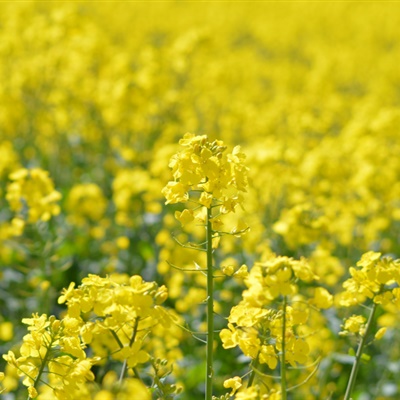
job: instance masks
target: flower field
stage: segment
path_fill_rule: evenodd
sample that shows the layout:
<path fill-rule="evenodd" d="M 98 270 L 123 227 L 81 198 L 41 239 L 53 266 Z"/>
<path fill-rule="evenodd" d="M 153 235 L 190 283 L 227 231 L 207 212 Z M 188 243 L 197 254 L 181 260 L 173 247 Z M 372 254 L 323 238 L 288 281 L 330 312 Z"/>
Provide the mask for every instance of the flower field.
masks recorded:
<path fill-rule="evenodd" d="M 5 400 L 150 400 L 157 399 L 198 400 L 393 400 L 400 399 L 400 5 L 393 2 L 207 2 L 195 1 L 137 2 L 3 2 L 0 7 L 0 341 L 0 397 Z"/>

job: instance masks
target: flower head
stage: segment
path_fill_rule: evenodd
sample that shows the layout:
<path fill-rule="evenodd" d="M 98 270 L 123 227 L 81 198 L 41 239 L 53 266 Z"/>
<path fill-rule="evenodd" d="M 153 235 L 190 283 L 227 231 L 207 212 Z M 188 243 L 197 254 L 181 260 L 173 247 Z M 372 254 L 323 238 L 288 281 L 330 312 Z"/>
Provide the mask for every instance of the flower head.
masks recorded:
<path fill-rule="evenodd" d="M 247 173 L 248 169 L 245 164 L 245 155 L 241 150 L 240 146 L 236 146 L 231 153 L 227 153 L 227 148 L 221 140 L 210 141 L 206 135 L 195 135 L 188 132 L 178 143 L 184 148 L 171 158 L 169 165 L 172 170 L 174 180 L 169 182 L 162 191 L 166 199 L 166 204 L 171 204 L 192 202 L 198 206 L 191 209 L 187 209 L 175 213 L 176 218 L 184 225 L 194 221 L 204 223 L 204 216 L 203 207 L 210 209 L 215 208 L 219 210 L 217 214 L 224 215 L 236 211 L 237 205 L 241 206 L 243 201 L 242 193 L 247 191 L 248 183 Z M 248 227 L 240 220 L 238 225 L 232 229 L 232 234 L 239 235 L 245 232 Z M 213 231 L 218 231 L 224 226 L 221 218 L 213 217 Z"/>

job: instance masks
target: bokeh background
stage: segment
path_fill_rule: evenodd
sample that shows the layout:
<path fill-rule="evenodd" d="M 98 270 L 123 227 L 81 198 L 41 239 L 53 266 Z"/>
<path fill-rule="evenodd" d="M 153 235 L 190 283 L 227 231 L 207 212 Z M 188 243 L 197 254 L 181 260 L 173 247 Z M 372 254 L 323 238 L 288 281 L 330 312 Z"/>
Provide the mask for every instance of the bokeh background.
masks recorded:
<path fill-rule="evenodd" d="M 204 329 L 204 277 L 171 268 L 170 263 L 189 269 L 203 258 L 178 246 L 173 236 L 182 242 L 199 238 L 195 232 L 184 232 L 173 216 L 178 206 L 166 206 L 161 190 L 171 178 L 169 159 L 179 148 L 177 142 L 187 132 L 205 134 L 230 146 L 240 145 L 246 154 L 250 181 L 244 209 L 232 218 L 244 218 L 251 230 L 241 238 L 225 238 L 216 254 L 217 265 L 251 265 L 271 252 L 296 258 L 306 256 L 328 291 L 338 294 L 350 268 L 368 249 L 399 257 L 400 211 L 400 5 L 386 2 L 82 2 L 7 2 L 0 5 L 0 349 L 3 353 L 20 342 L 25 331 L 20 319 L 35 313 L 60 314 L 63 308 L 56 303 L 61 289 L 91 273 L 103 275 L 116 273 L 137 274 L 169 287 L 169 306 L 184 316 L 192 330 Z M 371 361 L 361 369 L 355 399 L 400 399 L 399 350 L 398 313 L 382 309 L 376 323 L 390 328 L 377 347 L 370 346 Z M 342 315 L 338 310 L 326 310 L 322 324 L 326 330 L 324 338 L 314 341 L 315 353 L 325 356 L 318 373 L 293 399 L 341 399 L 349 372 L 349 341 L 338 336 Z M 183 334 L 181 352 L 177 355 L 176 380 L 185 386 L 181 399 L 201 398 L 205 349 L 188 334 Z M 243 282 L 225 279 L 217 284 L 219 328 L 225 327 L 230 307 L 240 301 Z M 218 346 L 216 368 L 219 372 L 217 395 L 223 393 L 222 380 L 244 371 L 246 364 L 239 353 L 224 351 Z M 25 398 L 16 381 L 10 378 L 8 399 Z"/>

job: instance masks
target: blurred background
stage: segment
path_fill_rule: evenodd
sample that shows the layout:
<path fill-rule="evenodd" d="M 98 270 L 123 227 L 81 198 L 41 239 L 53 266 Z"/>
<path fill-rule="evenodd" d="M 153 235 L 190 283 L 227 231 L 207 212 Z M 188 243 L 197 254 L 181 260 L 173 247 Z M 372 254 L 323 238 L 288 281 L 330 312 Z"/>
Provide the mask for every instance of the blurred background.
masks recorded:
<path fill-rule="evenodd" d="M 53 314 L 63 312 L 56 300 L 62 289 L 90 274 L 140 274 L 145 279 L 168 285 L 170 307 L 174 307 L 194 330 L 203 328 L 204 277 L 171 268 L 169 262 L 186 269 L 204 261 L 199 255 L 177 246 L 173 234 L 182 242 L 199 239 L 199 233 L 183 231 L 172 215 L 179 206 L 165 206 L 161 190 L 172 177 L 168 165 L 170 157 L 179 150 L 178 141 L 185 133 L 206 134 L 212 139 L 222 139 L 229 148 L 239 144 L 246 154 L 251 186 L 246 196 L 245 209 L 235 214 L 233 219 L 245 218 L 251 230 L 242 238 L 224 238 L 216 255 L 217 265 L 249 265 L 271 253 L 295 257 L 306 256 L 329 291 L 337 294 L 349 270 L 364 252 L 372 249 L 399 258 L 400 208 L 400 39 L 400 10 L 398 4 L 371 2 L 111 2 L 15 2 L 1 3 L 0 12 L 0 348 L 3 353 L 20 341 L 26 329 L 19 321 L 35 312 Z M 399 399 L 399 347 L 389 347 L 398 338 L 398 314 L 381 309 L 381 324 L 392 327 L 377 349 L 371 349 L 372 360 L 361 372 L 356 399 Z M 347 341 L 337 336 L 342 316 L 339 311 L 328 310 L 326 343 L 315 344 L 315 353 L 327 355 L 318 377 L 292 399 L 339 399 L 348 377 Z M 182 356 L 176 375 L 186 388 L 180 399 L 202 398 L 204 348 L 189 335 L 182 342 Z M 230 307 L 240 301 L 243 282 L 228 280 L 217 283 L 218 329 L 225 326 Z M 241 372 L 247 366 L 238 353 L 223 351 L 219 346 L 216 366 L 220 380 Z M 11 393 L 6 399 L 19 398 L 17 383 L 10 380 Z"/>

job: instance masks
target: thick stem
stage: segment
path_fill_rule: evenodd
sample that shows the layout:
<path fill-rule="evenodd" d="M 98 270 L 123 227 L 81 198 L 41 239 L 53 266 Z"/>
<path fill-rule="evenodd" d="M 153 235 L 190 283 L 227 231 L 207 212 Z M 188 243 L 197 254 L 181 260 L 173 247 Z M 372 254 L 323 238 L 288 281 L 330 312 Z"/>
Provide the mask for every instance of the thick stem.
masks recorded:
<path fill-rule="evenodd" d="M 140 317 L 136 317 L 134 324 L 132 337 L 131 338 L 129 343 L 129 347 L 131 347 L 134 342 L 135 341 L 138 329 L 139 321 Z M 119 379 L 119 381 L 121 384 L 125 376 L 126 372 L 128 368 L 128 361 L 129 360 L 125 359 L 122 367 Z"/>
<path fill-rule="evenodd" d="M 214 331 L 214 312 L 213 308 L 214 298 L 213 263 L 212 234 L 212 228 L 211 224 L 212 212 L 211 208 L 207 208 L 207 239 L 206 243 L 207 249 L 207 332 L 206 355 L 206 387 L 205 400 L 212 400 L 213 371 L 213 353 Z"/>
<path fill-rule="evenodd" d="M 282 313 L 283 311 L 282 322 L 282 333 L 281 356 L 280 364 L 281 386 L 281 393 L 282 391 L 281 398 L 282 400 L 286 400 L 287 398 L 287 394 L 286 371 L 286 362 L 285 358 L 286 352 L 286 315 L 287 297 L 283 295 L 283 308 Z"/>
<path fill-rule="evenodd" d="M 364 334 L 363 334 L 359 343 L 355 358 L 351 372 L 345 395 L 343 400 L 350 400 L 352 392 L 354 388 L 358 372 L 361 362 L 361 358 L 363 353 L 363 349 L 365 345 L 368 335 L 370 331 L 377 307 L 377 303 L 373 303 L 372 309 L 371 311 L 366 325 Z"/>

